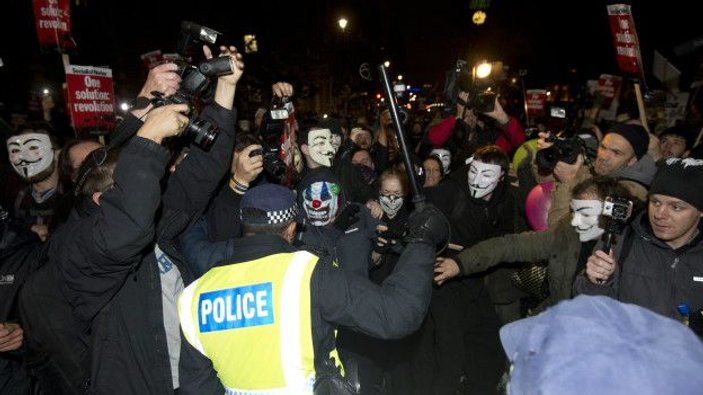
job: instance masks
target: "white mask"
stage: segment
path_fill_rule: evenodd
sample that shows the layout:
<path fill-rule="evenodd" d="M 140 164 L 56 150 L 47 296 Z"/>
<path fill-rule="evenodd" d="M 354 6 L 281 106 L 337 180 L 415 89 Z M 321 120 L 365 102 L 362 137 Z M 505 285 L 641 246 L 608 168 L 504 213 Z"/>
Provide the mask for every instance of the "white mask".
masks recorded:
<path fill-rule="evenodd" d="M 7 140 L 7 146 L 10 162 L 15 171 L 22 177 L 28 180 L 49 168 L 53 163 L 54 151 L 49 136 L 42 133 L 28 133 L 10 137 Z"/>
<path fill-rule="evenodd" d="M 318 129 L 309 131 L 308 138 L 308 144 L 309 154 L 312 160 L 322 166 L 327 167 L 331 167 L 333 159 L 337 150 L 333 144 L 333 139 L 332 132 L 328 129 Z"/>
<path fill-rule="evenodd" d="M 470 193 L 473 198 L 482 198 L 493 192 L 499 183 L 503 173 L 500 165 L 488 164 L 478 161 L 472 160 L 470 166 L 468 173 L 468 180 Z"/>
<path fill-rule="evenodd" d="M 398 212 L 402 206 L 404 201 L 403 196 L 387 195 L 379 195 L 379 202 L 382 209 L 388 216 L 389 218 L 393 218 Z"/>
<path fill-rule="evenodd" d="M 603 209 L 603 202 L 599 200 L 582 200 L 572 199 L 570 204 L 573 211 L 573 216 L 571 224 L 579 235 L 580 242 L 584 242 L 594 240 L 601 236 L 605 230 L 599 227 L 599 218 Z"/>
<path fill-rule="evenodd" d="M 443 149 L 433 149 L 429 154 L 435 156 L 440 159 L 443 166 L 443 175 L 448 175 L 451 163 L 451 154 L 449 150 Z"/>

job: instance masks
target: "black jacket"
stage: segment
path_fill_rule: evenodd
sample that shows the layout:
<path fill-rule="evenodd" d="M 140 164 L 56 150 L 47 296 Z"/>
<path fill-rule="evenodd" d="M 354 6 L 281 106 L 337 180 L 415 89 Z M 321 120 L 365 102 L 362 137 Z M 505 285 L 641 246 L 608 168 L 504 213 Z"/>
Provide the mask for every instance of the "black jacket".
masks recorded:
<path fill-rule="evenodd" d="M 420 243 L 412 243 L 407 246 L 393 274 L 387 278 L 382 287 L 365 278 L 335 267 L 331 261 L 320 259 L 313 272 L 311 280 L 312 332 L 316 366 L 319 372 L 335 345 L 334 333 L 335 325 L 342 325 L 378 338 L 401 338 L 418 328 L 426 312 L 430 295 L 434 254 L 431 246 Z M 181 381 L 180 394 L 222 394 L 224 390 L 210 361 L 191 346 L 187 341 L 183 341 L 180 366 Z M 293 248 L 277 235 L 256 235 L 235 240 L 235 255 L 228 260 L 229 264 L 249 261 L 277 253 L 292 252 Z M 247 350 L 243 350 L 241 355 L 233 355 L 232 358 L 246 357 Z"/>
<path fill-rule="evenodd" d="M 56 292 L 47 293 L 48 288 L 55 287 L 68 304 L 60 309 L 63 313 L 48 322 L 65 323 L 67 311 L 71 319 L 64 334 L 48 328 L 33 342 L 36 350 L 61 358 L 62 345 L 70 344 L 73 355 L 88 354 L 90 362 L 90 393 L 151 394 L 174 393 L 163 318 L 162 296 L 159 270 L 154 253 L 154 240 L 178 268 L 185 282 L 191 277 L 175 247 L 174 239 L 186 228 L 193 217 L 204 210 L 215 188 L 229 167 L 233 145 L 235 113 L 213 104 L 200 115 L 219 127 L 221 132 L 208 153 L 193 145 L 189 154 L 169 179 L 163 197 L 159 181 L 164 175 L 169 154 L 163 147 L 145 139 L 134 137 L 120 155 L 114 174 L 115 186 L 101 196 L 99 207 L 88 208 L 90 212 L 77 215 L 58 230 L 52 238 L 45 280 L 56 279 L 54 286 L 42 280 L 22 291 L 28 317 L 39 320 L 35 328 L 48 323 L 36 315 L 51 313 L 43 310 L 43 300 Z M 130 118 L 136 129 L 142 125 L 140 121 Z M 81 356 L 78 367 L 83 368 L 86 358 Z M 68 340 L 58 337 L 67 333 Z"/>

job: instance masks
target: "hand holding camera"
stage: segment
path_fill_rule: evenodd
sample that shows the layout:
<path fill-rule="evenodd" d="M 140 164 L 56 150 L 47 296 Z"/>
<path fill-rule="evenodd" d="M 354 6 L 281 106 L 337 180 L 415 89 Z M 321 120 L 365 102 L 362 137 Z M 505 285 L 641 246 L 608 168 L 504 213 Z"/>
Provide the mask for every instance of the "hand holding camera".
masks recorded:
<path fill-rule="evenodd" d="M 231 167 L 232 176 L 240 183 L 249 184 L 263 171 L 263 159 L 261 153 L 261 145 L 256 144 L 245 147 L 241 152 L 234 155 Z"/>
<path fill-rule="evenodd" d="M 138 136 L 148 139 L 160 144 L 164 138 L 178 135 L 183 132 L 186 127 L 189 123 L 189 118 L 185 115 L 189 110 L 188 104 L 172 104 L 158 107 L 150 111 L 146 116 L 146 120 L 137 133 Z"/>

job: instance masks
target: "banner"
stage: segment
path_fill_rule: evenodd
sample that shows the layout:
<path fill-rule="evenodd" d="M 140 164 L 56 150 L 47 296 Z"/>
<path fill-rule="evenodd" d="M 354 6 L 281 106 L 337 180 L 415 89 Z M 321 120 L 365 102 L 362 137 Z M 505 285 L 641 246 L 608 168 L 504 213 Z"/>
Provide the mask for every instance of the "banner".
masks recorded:
<path fill-rule="evenodd" d="M 164 63 L 164 58 L 161 50 L 155 50 L 142 54 L 140 57 L 145 67 L 149 70 L 163 63 Z"/>
<path fill-rule="evenodd" d="M 75 49 L 76 45 L 70 33 L 71 26 L 70 21 L 70 4 L 69 0 L 33 0 L 33 5 L 37 34 L 40 46 L 46 49 L 52 49 L 57 48 L 62 52 L 68 50 Z"/>
<path fill-rule="evenodd" d="M 526 91 L 527 110 L 529 117 L 542 117 L 545 113 L 545 106 L 547 99 L 547 91 L 544 89 L 531 89 Z"/>
<path fill-rule="evenodd" d="M 95 135 L 104 135 L 114 128 L 115 116 L 115 104 L 112 75 L 111 69 L 86 66 L 69 65 L 66 69 L 66 76 L 68 103 L 74 127 L 79 137 L 86 134 Z"/>
<path fill-rule="evenodd" d="M 641 67 L 641 57 L 638 39 L 632 14 L 630 5 L 620 4 L 607 5 L 607 10 L 609 17 L 609 22 L 615 48 L 618 65 L 622 72 L 635 74 L 641 77 L 643 75 Z"/>
<path fill-rule="evenodd" d="M 622 84 L 622 77 L 606 74 L 601 74 L 598 80 L 596 88 L 596 93 L 600 95 L 601 104 L 601 108 L 609 108 L 615 99 L 619 96 L 620 92 L 620 88 Z"/>

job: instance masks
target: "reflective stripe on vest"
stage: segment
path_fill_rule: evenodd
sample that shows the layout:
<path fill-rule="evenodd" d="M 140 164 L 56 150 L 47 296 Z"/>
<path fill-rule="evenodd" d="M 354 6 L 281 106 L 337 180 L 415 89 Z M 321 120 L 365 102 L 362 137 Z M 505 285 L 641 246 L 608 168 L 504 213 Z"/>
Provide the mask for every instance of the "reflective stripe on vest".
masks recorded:
<path fill-rule="evenodd" d="M 179 316 L 185 339 L 195 348 L 212 361 L 219 378 L 229 394 L 261 394 L 312 393 L 315 378 L 311 320 L 310 279 L 318 257 L 306 252 L 298 252 L 272 255 L 257 260 L 213 268 L 186 288 L 179 299 Z"/>

